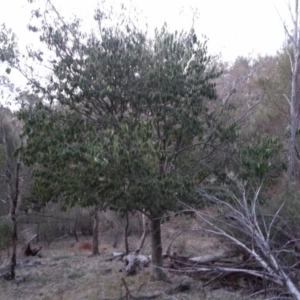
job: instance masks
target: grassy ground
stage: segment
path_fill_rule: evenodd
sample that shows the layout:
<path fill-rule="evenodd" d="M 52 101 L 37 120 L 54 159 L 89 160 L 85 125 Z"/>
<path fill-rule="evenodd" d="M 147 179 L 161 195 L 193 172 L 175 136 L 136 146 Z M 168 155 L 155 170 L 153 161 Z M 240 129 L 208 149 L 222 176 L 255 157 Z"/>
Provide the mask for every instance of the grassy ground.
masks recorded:
<path fill-rule="evenodd" d="M 151 280 L 150 272 L 147 268 L 139 271 L 137 275 L 128 277 L 124 271 L 124 261 L 108 261 L 112 256 L 112 251 L 123 252 L 124 244 L 121 240 L 116 248 L 113 248 L 113 238 L 111 232 L 102 235 L 100 249 L 100 255 L 96 257 L 91 256 L 89 250 L 79 251 L 78 245 L 74 244 L 74 240 L 68 238 L 48 245 L 43 245 L 42 258 L 35 257 L 19 259 L 19 263 L 26 263 L 28 267 L 17 268 L 18 278 L 17 282 L 0 281 L 0 300 L 35 299 L 51 300 L 60 299 L 73 300 L 92 299 L 119 299 L 127 293 L 124 284 L 124 280 L 130 292 L 135 297 L 156 295 L 160 295 L 157 299 L 183 300 L 218 299 L 243 299 L 240 293 L 210 286 L 201 289 L 203 283 L 197 279 L 193 279 L 184 275 L 178 275 L 167 273 L 172 283 Z M 219 242 L 196 231 L 187 231 L 174 241 L 172 249 L 182 254 L 195 255 L 207 254 L 219 249 L 223 246 Z M 171 223 L 163 224 L 163 238 L 166 244 L 179 229 L 196 229 L 198 224 L 184 218 Z M 192 289 L 183 293 L 170 294 L 171 290 L 181 283 L 188 283 Z M 138 242 L 138 238 L 130 237 L 131 249 Z M 144 253 L 149 253 L 149 240 L 146 241 Z M 8 260 L 4 260 L 0 268 L 8 264 Z"/>

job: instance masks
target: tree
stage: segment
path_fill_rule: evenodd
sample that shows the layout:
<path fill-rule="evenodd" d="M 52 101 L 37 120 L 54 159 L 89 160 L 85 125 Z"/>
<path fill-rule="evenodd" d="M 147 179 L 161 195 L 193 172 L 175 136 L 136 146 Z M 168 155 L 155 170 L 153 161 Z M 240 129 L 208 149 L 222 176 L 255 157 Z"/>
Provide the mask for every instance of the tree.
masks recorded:
<path fill-rule="evenodd" d="M 162 268 L 162 248 L 160 222 L 164 214 L 169 211 L 179 211 L 178 199 L 190 202 L 193 198 L 193 187 L 216 170 L 212 158 L 219 146 L 229 141 L 233 127 L 224 128 L 211 108 L 212 101 L 216 101 L 215 80 L 220 74 L 214 67 L 207 53 L 206 43 L 198 40 L 194 30 L 170 33 L 166 25 L 155 31 L 154 38 L 149 38 L 146 33 L 138 29 L 127 19 L 122 19 L 119 27 L 100 26 L 100 33 L 87 35 L 81 32 L 79 19 L 68 25 L 52 6 L 60 21 L 49 25 L 45 20 L 40 29 L 40 38 L 54 54 L 51 65 L 53 71 L 46 85 L 34 78 L 30 80 L 35 90 L 43 93 L 46 102 L 41 102 L 23 109 L 18 116 L 24 121 L 24 136 L 27 142 L 23 152 L 25 164 L 35 166 L 34 175 L 36 179 L 32 188 L 31 197 L 42 197 L 44 201 L 62 199 L 67 204 L 97 206 L 101 209 L 115 209 L 123 213 L 143 211 L 149 216 L 151 223 L 153 276 L 164 279 Z M 105 23 L 104 13 L 98 9 L 95 19 L 101 24 Z M 32 56 L 42 61 L 41 52 L 31 52 Z"/>
<path fill-rule="evenodd" d="M 289 30 L 286 24 L 283 22 L 284 27 L 287 38 L 286 52 L 289 58 L 291 75 L 291 87 L 290 96 L 285 94 L 283 95 L 285 99 L 289 104 L 290 116 L 290 138 L 288 154 L 287 179 L 288 187 L 293 180 L 295 175 L 296 167 L 296 136 L 298 128 L 299 123 L 298 108 L 299 104 L 298 95 L 298 88 L 299 82 L 298 82 L 300 51 L 299 23 L 299 1 L 295 0 L 294 5 L 294 10 L 292 10 L 290 2 L 288 5 L 291 16 L 292 22 L 292 34 Z"/>

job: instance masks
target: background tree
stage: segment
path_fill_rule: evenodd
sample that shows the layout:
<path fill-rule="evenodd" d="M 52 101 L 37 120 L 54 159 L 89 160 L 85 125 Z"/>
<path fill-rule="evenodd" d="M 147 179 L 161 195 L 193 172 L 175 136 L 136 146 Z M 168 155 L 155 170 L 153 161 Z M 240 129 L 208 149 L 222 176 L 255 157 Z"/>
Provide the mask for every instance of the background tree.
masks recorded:
<path fill-rule="evenodd" d="M 294 9 L 292 9 L 290 1 L 288 4 L 289 11 L 291 15 L 292 27 L 291 32 L 284 21 L 283 24 L 287 38 L 287 43 L 285 46 L 286 52 L 288 56 L 290 65 L 291 77 L 291 86 L 290 95 L 284 93 L 283 96 L 288 103 L 289 107 L 290 140 L 289 145 L 288 155 L 287 178 L 288 182 L 287 183 L 288 187 L 292 181 L 293 181 L 297 167 L 296 160 L 296 151 L 297 147 L 296 140 L 296 136 L 299 124 L 298 106 L 299 106 L 298 94 L 298 90 L 299 58 L 300 40 L 299 33 L 299 1 L 295 0 L 294 5 Z"/>
<path fill-rule="evenodd" d="M 21 184 L 22 168 L 19 154 L 16 157 L 16 152 L 20 146 L 20 141 L 19 137 L 20 131 L 20 125 L 17 119 L 8 109 L 1 107 L 0 122 L 0 127 L 1 131 L 0 133 L 1 141 L 0 139 L 1 159 L 0 171 L 1 181 L 0 185 L 1 197 L 1 206 L 3 209 L 0 213 L 5 214 L 10 213 L 12 224 L 12 250 L 10 274 L 9 278 L 14 281 L 15 277 L 16 258 L 17 238 L 17 222 L 18 210 L 21 199 Z"/>

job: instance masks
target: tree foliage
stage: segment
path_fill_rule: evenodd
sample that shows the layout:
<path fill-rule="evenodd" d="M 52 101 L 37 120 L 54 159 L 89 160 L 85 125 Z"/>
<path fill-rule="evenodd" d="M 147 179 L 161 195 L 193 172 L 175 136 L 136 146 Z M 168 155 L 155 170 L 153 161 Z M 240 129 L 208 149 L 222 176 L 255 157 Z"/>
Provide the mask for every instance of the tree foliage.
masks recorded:
<path fill-rule="evenodd" d="M 37 189 L 38 195 L 65 196 L 69 203 L 80 201 L 84 205 L 96 204 L 99 200 L 111 207 L 131 211 L 145 209 L 152 214 L 159 215 L 168 209 L 175 208 L 176 199 L 184 194 L 194 178 L 182 168 L 182 152 L 186 149 L 201 148 L 204 156 L 213 148 L 209 143 L 215 133 L 209 128 L 214 126 L 214 118 L 207 105 L 208 101 L 216 98 L 214 79 L 220 74 L 211 66 L 205 43 L 198 41 L 194 31 L 169 33 L 166 25 L 160 30 L 156 30 L 153 40 L 130 24 L 124 25 L 124 30 L 113 28 L 103 29 L 99 35 L 92 34 L 88 36 L 81 33 L 79 19 L 70 24 L 63 23 L 54 27 L 43 22 L 40 40 L 45 42 L 50 50 L 54 48 L 56 57 L 52 62 L 53 71 L 46 86 L 36 85 L 48 100 L 50 104 L 39 103 L 30 109 L 21 111 L 20 118 L 25 121 L 24 134 L 28 138 L 24 156 L 26 163 L 33 164 L 38 163 L 35 173 L 41 185 Z M 101 19 L 99 10 L 96 19 Z M 43 186 L 45 193 L 40 193 Z M 200 161 L 201 157 L 195 159 Z"/>

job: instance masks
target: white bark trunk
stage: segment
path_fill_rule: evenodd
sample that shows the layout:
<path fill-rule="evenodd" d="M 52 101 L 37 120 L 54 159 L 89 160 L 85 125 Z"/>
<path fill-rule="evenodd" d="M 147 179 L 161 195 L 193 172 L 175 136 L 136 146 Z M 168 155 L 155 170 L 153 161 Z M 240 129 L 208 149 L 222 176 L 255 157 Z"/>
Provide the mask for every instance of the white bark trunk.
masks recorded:
<path fill-rule="evenodd" d="M 291 133 L 290 137 L 288 159 L 288 170 L 287 168 L 288 186 L 292 182 L 295 174 L 296 169 L 295 163 L 296 159 L 295 155 L 296 155 L 295 147 L 296 149 L 296 134 L 298 127 L 298 113 L 297 109 L 298 105 L 298 83 L 299 61 L 299 45 L 300 47 L 299 38 L 299 21 L 298 0 L 295 0 L 295 13 L 294 18 L 292 15 L 293 23 L 293 30 L 294 32 L 292 38 L 292 45 L 293 51 L 292 55 L 289 55 L 290 59 L 292 76 L 292 81 L 291 98 L 289 102 L 290 108 L 290 133 Z"/>

